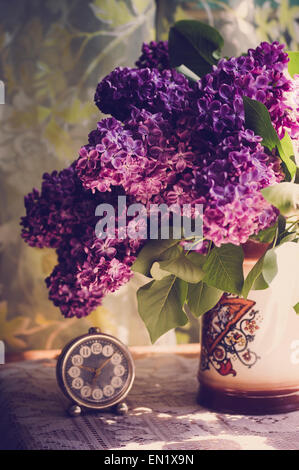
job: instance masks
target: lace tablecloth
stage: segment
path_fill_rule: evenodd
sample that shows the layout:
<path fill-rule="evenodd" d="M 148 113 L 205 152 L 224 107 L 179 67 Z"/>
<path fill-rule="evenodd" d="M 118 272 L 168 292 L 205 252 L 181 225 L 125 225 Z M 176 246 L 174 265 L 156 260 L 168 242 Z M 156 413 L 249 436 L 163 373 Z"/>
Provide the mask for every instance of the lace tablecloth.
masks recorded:
<path fill-rule="evenodd" d="M 173 354 L 163 354 L 136 359 L 136 380 L 127 400 L 130 410 L 126 416 L 120 416 L 107 412 L 97 414 L 90 412 L 75 418 L 68 417 L 65 412 L 67 401 L 58 388 L 55 377 L 55 359 L 28 360 L 0 366 L 0 449 L 50 449 L 147 450 L 215 450 L 219 449 L 236 450 L 272 449 L 291 450 L 299 449 L 299 412 L 267 416 L 243 416 L 214 413 L 200 407 L 196 402 L 198 384 L 196 378 L 198 359 L 184 357 Z"/>

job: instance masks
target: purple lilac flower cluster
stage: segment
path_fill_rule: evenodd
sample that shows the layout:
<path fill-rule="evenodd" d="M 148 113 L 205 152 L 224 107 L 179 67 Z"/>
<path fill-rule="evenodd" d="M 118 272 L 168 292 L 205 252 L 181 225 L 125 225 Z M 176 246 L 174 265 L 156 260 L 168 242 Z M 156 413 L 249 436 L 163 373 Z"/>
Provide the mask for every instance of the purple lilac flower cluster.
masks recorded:
<path fill-rule="evenodd" d="M 197 102 L 198 120 L 202 122 L 202 126 L 207 130 L 207 123 L 202 120 L 208 118 L 209 127 L 219 135 L 223 132 L 238 130 L 244 127 L 244 110 L 242 100 L 243 95 L 261 102 L 268 108 L 273 125 L 282 139 L 286 130 L 290 131 L 291 137 L 297 137 L 299 132 L 299 121 L 291 116 L 288 100 L 288 96 L 293 93 L 294 85 L 287 75 L 288 54 L 283 51 L 284 46 L 275 41 L 273 44 L 263 43 L 255 49 L 249 49 L 248 55 L 229 59 L 221 59 L 212 72 L 204 77 L 198 84 L 198 97 Z"/>
<path fill-rule="evenodd" d="M 100 304 L 104 296 L 119 289 L 123 285 L 128 282 L 132 275 L 130 267 L 135 259 L 134 253 L 140 244 L 135 243 L 133 247 L 127 242 L 120 242 L 115 239 L 101 240 L 95 238 L 93 231 L 91 231 L 89 236 L 85 235 L 82 239 L 73 239 L 66 243 L 61 245 L 57 251 L 58 257 L 58 264 L 54 269 L 50 276 L 46 279 L 46 284 L 49 289 L 49 298 L 53 301 L 54 305 L 59 306 L 62 313 L 65 317 L 71 317 L 76 316 L 79 318 L 87 315 L 96 307 Z"/>
<path fill-rule="evenodd" d="M 128 239 L 98 239 L 95 235 L 95 207 L 102 202 L 108 202 L 115 207 L 117 195 L 126 195 L 131 202 L 141 202 L 146 205 L 164 203 L 169 204 L 202 203 L 204 207 L 204 237 L 219 246 L 223 243 L 244 244 L 250 236 L 276 222 L 277 211 L 262 198 L 259 190 L 283 179 L 278 159 L 262 146 L 261 138 L 245 128 L 242 95 L 262 101 L 268 109 L 274 126 L 281 137 L 287 129 L 293 139 L 299 137 L 298 103 L 289 104 L 295 86 L 286 73 L 288 59 L 282 45 L 263 43 L 257 48 L 238 58 L 221 59 L 211 72 L 198 82 L 191 85 L 184 76 L 169 68 L 168 46 L 166 42 L 153 42 L 143 46 L 141 58 L 136 63 L 137 68 L 117 68 L 100 82 L 96 90 L 95 101 L 100 110 L 111 115 L 98 123 L 97 128 L 89 134 L 88 143 L 80 149 L 78 158 L 67 170 L 44 175 L 41 192 L 34 190 L 25 199 L 27 215 L 22 220 L 23 229 L 22 236 L 31 246 L 48 246 L 57 249 L 58 264 L 46 281 L 50 297 L 66 317 L 75 316 L 80 317 L 91 312 L 108 292 L 113 292 L 131 278 L 130 267 L 144 241 Z M 134 225 L 134 219 L 129 221 L 127 227 Z"/>
<path fill-rule="evenodd" d="M 87 227 L 95 223 L 94 210 L 95 204 L 94 200 L 88 192 L 84 190 L 80 181 L 75 172 L 75 166 L 73 165 L 61 172 L 53 171 L 52 174 L 44 173 L 41 192 L 35 189 L 25 197 L 26 216 L 21 218 L 22 232 L 22 236 L 29 246 L 58 248 L 61 244 L 65 237 L 76 237 L 77 233 L 83 233 Z"/>
<path fill-rule="evenodd" d="M 105 114 L 109 114 L 122 121 L 130 117 L 131 110 L 135 107 L 154 113 L 160 112 L 165 117 L 170 118 L 177 115 L 190 107 L 190 101 L 192 89 L 187 79 L 181 74 L 172 69 L 162 70 L 146 68 L 142 69 L 136 69 L 124 68 L 118 67 L 100 82 L 97 88 L 95 96 L 95 102 L 99 109 Z"/>
<path fill-rule="evenodd" d="M 171 68 L 170 66 L 168 46 L 168 41 L 152 41 L 148 44 L 144 43 L 142 47 L 142 53 L 135 65 L 139 68 L 144 68 L 157 69 L 162 70 Z"/>
<path fill-rule="evenodd" d="M 119 186 L 123 188 L 124 192 L 136 201 L 146 204 L 152 202 L 169 202 L 171 195 L 176 190 L 175 183 L 180 180 L 180 185 L 186 186 L 181 201 L 173 200 L 173 202 L 192 202 L 189 187 L 190 178 L 185 179 L 190 172 L 184 171 L 191 168 L 195 155 L 190 150 L 187 142 L 180 142 L 174 130 L 168 120 L 164 119 L 160 113 L 152 114 L 147 111 L 135 109 L 132 113 L 131 118 L 123 124 L 113 118 L 105 119 L 98 124 L 98 128 L 91 133 L 88 145 L 81 148 L 76 168 L 77 174 L 81 180 L 84 187 L 93 191 L 110 191 L 112 187 Z M 170 193 L 168 198 L 165 192 Z"/>
<path fill-rule="evenodd" d="M 288 59 L 282 45 L 264 43 L 255 50 L 249 50 L 247 56 L 220 60 L 210 73 L 194 85 L 182 82 L 183 101 L 172 100 L 168 85 L 162 92 L 168 94 L 167 107 L 161 108 L 161 100 L 152 99 L 159 94 L 159 81 L 166 83 L 166 71 L 155 69 L 117 69 L 100 83 L 96 95 L 96 102 L 103 112 L 103 102 L 107 103 L 110 113 L 117 119 L 119 112 L 119 100 L 124 98 L 127 112 L 120 121 L 110 119 L 110 129 L 103 134 L 103 121 L 93 133 L 88 145 L 81 149 L 77 167 L 77 174 L 86 188 L 101 191 L 110 190 L 111 186 L 118 185 L 138 201 L 145 203 L 177 203 L 182 204 L 195 201 L 204 204 L 204 236 L 218 245 L 229 242 L 237 244 L 244 243 L 249 236 L 274 223 L 277 217 L 277 211 L 263 200 L 259 190 L 283 179 L 278 160 L 261 146 L 261 139 L 245 128 L 244 118 L 243 95 L 262 101 L 268 108 L 274 125 L 282 137 L 284 129 L 296 129 L 299 123 L 291 119 L 285 96 L 292 90 L 292 83 L 284 74 Z M 148 79 L 155 76 L 154 84 L 155 90 L 149 86 Z M 136 89 L 132 87 L 129 77 L 134 77 Z M 133 93 L 138 94 L 138 98 L 134 98 Z"/>
<path fill-rule="evenodd" d="M 95 210 L 98 204 L 105 202 L 114 205 L 117 198 L 116 192 L 102 193 L 98 192 L 94 195 L 83 187 L 74 170 L 74 164 L 61 172 L 55 171 L 51 174 L 44 174 L 41 192 L 34 189 L 25 199 L 26 215 L 21 221 L 23 238 L 31 246 L 56 248 L 58 259 L 58 263 L 51 274 L 46 280 L 50 298 L 56 306 L 59 306 L 63 315 L 67 317 L 88 315 L 100 302 L 107 293 L 116 291 L 131 278 L 132 274 L 130 267 L 140 246 L 141 241 L 135 240 L 118 240 L 117 233 L 115 239 L 98 239 L 95 234 L 95 226 L 98 220 L 95 216 Z"/>

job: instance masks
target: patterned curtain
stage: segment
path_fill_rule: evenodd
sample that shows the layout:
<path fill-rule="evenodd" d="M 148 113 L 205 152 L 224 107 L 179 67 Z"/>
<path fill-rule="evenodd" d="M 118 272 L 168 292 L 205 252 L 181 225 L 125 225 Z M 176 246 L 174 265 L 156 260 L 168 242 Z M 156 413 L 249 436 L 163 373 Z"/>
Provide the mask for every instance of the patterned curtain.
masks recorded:
<path fill-rule="evenodd" d="M 44 279 L 51 271 L 55 263 L 55 254 L 53 250 L 30 248 L 20 238 L 19 218 L 24 214 L 23 198 L 34 186 L 39 187 L 43 172 L 62 168 L 75 159 L 79 148 L 86 143 L 88 133 L 101 117 L 92 102 L 97 81 L 117 66 L 132 66 L 139 54 L 142 42 L 156 38 L 166 39 L 170 25 L 180 19 L 193 18 L 206 22 L 219 29 L 225 39 L 225 55 L 235 55 L 255 46 L 262 40 L 278 40 L 287 44 L 290 49 L 297 49 L 299 41 L 299 0 L 192 0 L 157 0 L 157 6 L 154 0 L 15 0 L 11 2 L 0 0 L 0 127 L 0 180 L 1 184 L 0 249 L 1 265 L 0 270 L 0 340 L 4 341 L 7 352 L 28 349 L 59 348 L 70 338 L 87 330 L 90 325 L 98 325 L 108 332 L 115 334 L 129 344 L 145 344 L 150 341 L 136 310 L 135 291 L 138 279 L 105 301 L 103 306 L 85 319 L 64 319 L 48 299 Z M 176 333 L 180 342 L 198 341 L 198 325 L 194 322 Z M 2 81 L 5 86 L 5 104 L 2 104 Z M 123 307 L 121 313 L 117 307 L 121 303 Z"/>
<path fill-rule="evenodd" d="M 183 19 L 195 19 L 205 22 L 218 29 L 224 37 L 225 45 L 223 52 L 225 56 L 237 55 L 244 52 L 249 48 L 255 47 L 262 41 L 272 41 L 277 40 L 287 45 L 290 50 L 297 50 L 299 45 L 299 4 L 298 0 L 195 0 L 191 1 L 183 0 L 158 0 L 157 23 L 157 35 L 159 39 L 166 39 L 168 34 L 169 26 L 176 21 Z"/>
<path fill-rule="evenodd" d="M 0 170 L 1 192 L 0 245 L 1 268 L 0 338 L 5 343 L 6 351 L 15 351 L 26 349 L 59 348 L 73 336 L 84 333 L 92 324 L 101 326 L 104 330 L 122 337 L 126 341 L 134 342 L 128 335 L 128 329 L 136 332 L 136 326 L 129 324 L 130 318 L 129 312 L 111 312 L 103 307 L 84 320 L 71 319 L 65 320 L 49 300 L 44 278 L 52 271 L 56 256 L 54 250 L 31 248 L 20 239 L 19 219 L 24 213 L 23 197 L 34 187 L 40 188 L 42 173 L 63 168 L 77 157 L 78 149 L 87 142 L 88 132 L 94 128 L 101 117 L 92 100 L 98 80 L 117 66 L 132 66 L 140 54 L 141 44 L 154 38 L 155 0 L 15 0 L 11 2 L 0 0 L 0 79 L 5 85 L 5 104 L 0 104 Z M 147 342 L 146 332 L 135 340 Z M 119 296 L 125 296 L 128 302 L 128 292 L 119 292 Z"/>

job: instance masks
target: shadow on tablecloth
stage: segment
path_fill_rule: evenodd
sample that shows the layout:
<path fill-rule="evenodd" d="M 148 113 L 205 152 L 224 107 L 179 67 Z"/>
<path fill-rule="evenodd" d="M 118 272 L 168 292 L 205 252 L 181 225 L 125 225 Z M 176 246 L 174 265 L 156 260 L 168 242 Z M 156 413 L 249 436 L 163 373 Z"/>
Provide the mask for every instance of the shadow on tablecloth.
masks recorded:
<path fill-rule="evenodd" d="M 166 354 L 136 360 L 136 380 L 127 400 L 130 410 L 128 416 L 117 416 L 109 412 L 96 413 L 90 412 L 75 418 L 70 418 L 66 413 L 67 401 L 58 388 L 55 376 L 55 360 L 27 361 L 0 366 L 0 449 L 105 450 L 149 450 L 268 450 L 299 450 L 299 412 L 267 416 L 243 416 L 214 413 L 202 408 L 196 403 L 197 385 L 196 374 L 199 360 Z"/>

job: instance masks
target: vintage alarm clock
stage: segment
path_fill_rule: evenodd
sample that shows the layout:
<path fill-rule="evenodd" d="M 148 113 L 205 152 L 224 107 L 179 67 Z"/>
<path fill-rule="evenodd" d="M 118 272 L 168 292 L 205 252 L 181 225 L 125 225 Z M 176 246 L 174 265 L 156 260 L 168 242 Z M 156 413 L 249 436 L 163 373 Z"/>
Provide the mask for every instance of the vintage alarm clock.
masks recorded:
<path fill-rule="evenodd" d="M 100 411 L 109 408 L 120 414 L 126 413 L 128 408 L 124 400 L 133 385 L 135 374 L 134 362 L 128 349 L 123 343 L 113 336 L 102 333 L 99 328 L 90 328 L 88 333 L 74 339 L 64 347 L 58 359 L 56 373 L 58 383 L 63 392 L 71 401 L 68 411 L 70 415 L 75 416 L 81 414 L 82 410 L 87 409 Z"/>

